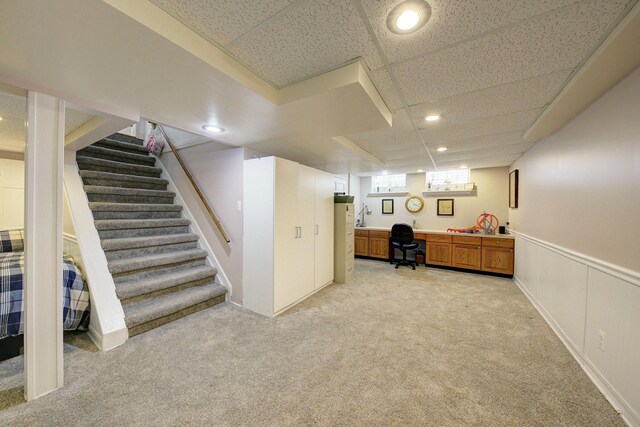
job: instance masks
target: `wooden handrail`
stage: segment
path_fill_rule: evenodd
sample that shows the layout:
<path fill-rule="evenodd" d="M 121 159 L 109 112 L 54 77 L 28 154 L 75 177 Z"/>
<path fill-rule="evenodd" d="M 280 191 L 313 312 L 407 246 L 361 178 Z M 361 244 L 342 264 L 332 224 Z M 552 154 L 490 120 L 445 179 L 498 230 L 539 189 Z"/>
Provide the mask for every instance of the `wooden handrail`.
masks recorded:
<path fill-rule="evenodd" d="M 161 131 L 168 145 L 175 156 L 192 185 L 208 212 L 221 234 L 224 239 L 227 243 L 230 243 L 230 240 L 221 223 L 209 205 L 205 197 L 199 188 L 188 169 L 175 148 L 171 142 L 167 134 L 163 128 L 160 124 L 155 124 Z"/>

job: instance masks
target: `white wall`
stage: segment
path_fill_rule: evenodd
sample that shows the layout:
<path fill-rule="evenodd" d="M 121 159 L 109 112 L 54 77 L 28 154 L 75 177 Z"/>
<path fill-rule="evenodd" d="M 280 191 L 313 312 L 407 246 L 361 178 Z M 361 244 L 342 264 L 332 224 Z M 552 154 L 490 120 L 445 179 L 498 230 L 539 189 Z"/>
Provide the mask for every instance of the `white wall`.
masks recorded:
<path fill-rule="evenodd" d="M 640 241 L 638 237 L 640 214 L 640 68 L 614 88 L 556 134 L 539 142 L 513 165 L 511 169 L 519 169 L 520 185 L 519 208 L 509 210 L 510 224 L 516 230 L 599 259 L 640 272 Z"/>
<path fill-rule="evenodd" d="M 225 229 L 231 241 L 229 245 L 224 241 L 173 154 L 165 153 L 160 158 L 196 220 L 217 259 L 228 278 L 232 288 L 232 300 L 237 303 L 242 303 L 242 211 L 237 210 L 238 200 L 242 205 L 243 175 L 243 160 L 247 154 L 243 148 L 221 149 L 216 145 L 207 145 L 206 143 L 180 150 L 180 155 Z"/>
<path fill-rule="evenodd" d="M 362 207 L 362 203 L 366 203 L 373 212 L 371 216 L 366 216 L 365 220 L 368 226 L 390 227 L 395 223 L 403 222 L 412 225 L 412 221 L 416 220 L 416 228 L 434 230 L 445 230 L 449 228 L 466 228 L 476 224 L 477 217 L 485 211 L 497 216 L 501 225 L 507 221 L 508 202 L 508 168 L 471 169 L 471 180 L 477 184 L 477 193 L 473 195 L 458 196 L 454 197 L 454 217 L 437 216 L 436 199 L 441 198 L 452 198 L 447 195 L 423 197 L 422 192 L 425 188 L 425 173 L 407 174 L 407 189 L 411 195 L 421 195 L 425 200 L 425 206 L 421 212 L 414 214 L 407 211 L 405 207 L 405 202 L 408 196 L 394 197 L 394 215 L 382 215 L 381 211 L 382 199 L 387 197 L 367 197 L 371 190 L 371 177 L 364 177 L 360 178 L 360 202 L 357 206 L 358 212 Z"/>
<path fill-rule="evenodd" d="M 0 229 L 13 228 L 22 228 L 24 224 L 24 161 L 20 160 L 16 160 L 0 159 Z"/>
<path fill-rule="evenodd" d="M 0 158 L 0 229 L 17 228 L 24 228 L 24 161 L 12 159 Z M 65 197 L 64 204 L 64 233 L 71 237 L 75 236 L 75 232 L 69 211 L 69 208 Z"/>
<path fill-rule="evenodd" d="M 511 169 L 519 169 L 520 179 L 519 208 L 510 210 L 510 223 L 517 233 L 515 280 L 562 339 L 589 375 L 631 425 L 640 425 L 640 244 L 638 237 L 640 208 L 640 69 L 634 72 L 556 134 L 541 141 L 513 165 Z"/>

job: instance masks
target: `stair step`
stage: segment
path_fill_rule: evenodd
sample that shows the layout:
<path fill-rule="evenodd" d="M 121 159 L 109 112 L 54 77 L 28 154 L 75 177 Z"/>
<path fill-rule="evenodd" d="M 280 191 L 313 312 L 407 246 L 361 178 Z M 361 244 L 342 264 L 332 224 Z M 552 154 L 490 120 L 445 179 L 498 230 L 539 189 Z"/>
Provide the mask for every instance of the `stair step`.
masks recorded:
<path fill-rule="evenodd" d="M 192 233 L 178 234 L 138 237 L 129 237 L 103 240 L 101 243 L 108 261 L 149 255 L 188 250 L 197 248 L 198 240 L 198 236 Z"/>
<path fill-rule="evenodd" d="M 111 251 L 124 250 L 157 246 L 189 242 L 197 242 L 198 236 L 192 233 L 188 233 L 184 234 L 164 235 L 155 236 L 134 237 L 111 239 L 101 241 L 102 246 L 105 251 Z"/>
<path fill-rule="evenodd" d="M 129 337 L 134 336 L 172 321 L 220 303 L 225 301 L 226 290 L 222 285 L 210 284 L 188 288 L 182 291 L 123 305 L 125 316 L 125 322 L 129 330 Z"/>
<path fill-rule="evenodd" d="M 189 261 L 196 259 L 203 259 L 207 256 L 206 251 L 200 249 L 194 249 L 190 250 L 163 254 L 143 256 L 132 258 L 112 261 L 108 263 L 109 270 L 113 275 L 146 269 Z"/>
<path fill-rule="evenodd" d="M 173 292 L 181 290 L 187 287 L 196 286 L 213 282 L 217 273 L 215 268 L 208 266 L 203 266 L 196 268 L 152 277 L 142 280 L 128 281 L 117 284 L 116 289 L 116 294 L 123 304 L 133 303 L 137 300 L 152 298 L 160 295 L 161 292 Z"/>
<path fill-rule="evenodd" d="M 106 258 L 110 262 L 116 260 L 130 259 L 135 257 L 157 255 L 168 253 L 198 249 L 198 242 L 196 237 L 196 240 L 165 244 L 163 245 L 149 246 L 141 248 L 125 249 L 109 251 L 105 251 Z"/>
<path fill-rule="evenodd" d="M 95 220 L 96 227 L 101 240 L 131 237 L 153 236 L 179 234 L 185 234 L 189 233 L 190 220 L 181 218 L 179 219 L 155 219 L 133 220 Z"/>
<path fill-rule="evenodd" d="M 174 204 L 138 204 L 99 202 L 90 202 L 89 206 L 92 211 L 95 220 L 112 219 L 151 219 L 174 218 L 181 218 L 182 206 Z"/>
<path fill-rule="evenodd" d="M 113 187 L 95 186 L 86 185 L 84 187 L 87 197 L 90 202 L 100 202 L 121 203 L 128 204 L 132 203 L 147 204 L 172 204 L 176 193 L 168 191 Z"/>
<path fill-rule="evenodd" d="M 158 178 L 136 175 L 131 175 L 89 170 L 80 170 L 79 173 L 83 180 L 84 185 L 101 186 L 128 188 L 135 188 L 159 190 L 166 190 L 168 185 L 168 180 L 162 178 Z"/>
<path fill-rule="evenodd" d="M 142 145 L 144 141 L 141 139 L 132 136 L 119 133 L 115 133 L 107 137 L 108 139 L 115 140 L 132 144 L 138 145 Z"/>
<path fill-rule="evenodd" d="M 141 154 L 120 151 L 92 145 L 84 148 L 78 151 L 77 155 L 88 157 L 97 158 L 131 164 L 150 166 L 154 166 L 156 159 L 148 154 Z"/>
<path fill-rule="evenodd" d="M 148 154 L 148 152 L 143 145 L 134 144 L 106 138 L 92 144 L 92 146 L 109 148 L 110 149 L 126 152 L 138 153 L 143 154 Z"/>
<path fill-rule="evenodd" d="M 206 252 L 200 249 L 192 249 L 188 250 L 127 259 L 116 260 L 108 262 L 108 267 L 112 274 L 113 279 L 116 284 L 129 281 L 137 281 L 170 273 L 192 269 L 206 265 Z"/>
<path fill-rule="evenodd" d="M 162 174 L 162 169 L 155 167 L 131 164 L 83 156 L 79 154 L 76 157 L 76 159 L 79 169 L 84 170 L 98 171 L 131 175 L 146 176 L 158 178 Z"/>

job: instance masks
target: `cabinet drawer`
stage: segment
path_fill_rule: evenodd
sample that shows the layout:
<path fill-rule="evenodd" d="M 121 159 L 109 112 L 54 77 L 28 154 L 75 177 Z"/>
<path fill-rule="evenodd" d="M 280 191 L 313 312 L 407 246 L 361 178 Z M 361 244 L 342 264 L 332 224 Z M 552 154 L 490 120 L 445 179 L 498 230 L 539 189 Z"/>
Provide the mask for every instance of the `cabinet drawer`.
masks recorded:
<path fill-rule="evenodd" d="M 482 245 L 484 246 L 501 247 L 510 248 L 514 248 L 514 246 L 515 240 L 511 239 L 495 238 L 483 237 L 482 240 Z"/>
<path fill-rule="evenodd" d="M 414 240 L 427 240 L 427 235 L 423 233 L 414 233 Z"/>
<path fill-rule="evenodd" d="M 369 237 L 376 238 L 388 238 L 389 236 L 389 232 L 385 231 L 370 230 L 369 233 Z"/>
<path fill-rule="evenodd" d="M 459 235 L 461 236 L 452 236 L 452 239 L 453 243 L 463 244 L 476 245 L 480 245 L 482 241 L 482 237 L 463 236 Z"/>
<path fill-rule="evenodd" d="M 438 242 L 443 242 L 450 243 L 452 240 L 452 236 L 448 235 L 438 234 L 428 234 L 426 235 L 426 239 L 427 241 Z"/>
<path fill-rule="evenodd" d="M 369 232 L 370 231 L 366 230 L 355 229 L 355 236 L 362 237 L 367 237 L 369 236 Z"/>

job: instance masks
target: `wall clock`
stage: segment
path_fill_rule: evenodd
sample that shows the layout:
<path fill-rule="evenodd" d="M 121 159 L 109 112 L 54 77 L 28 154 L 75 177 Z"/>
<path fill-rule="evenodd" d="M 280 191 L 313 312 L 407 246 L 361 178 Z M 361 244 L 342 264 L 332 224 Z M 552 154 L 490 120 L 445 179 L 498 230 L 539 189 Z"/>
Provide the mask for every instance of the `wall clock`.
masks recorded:
<path fill-rule="evenodd" d="M 407 210 L 412 213 L 417 213 L 421 211 L 423 209 L 424 205 L 424 200 L 419 196 L 411 196 L 406 200 L 405 205 Z"/>

